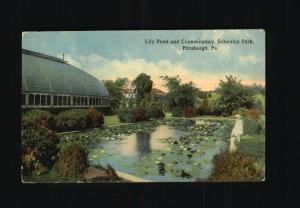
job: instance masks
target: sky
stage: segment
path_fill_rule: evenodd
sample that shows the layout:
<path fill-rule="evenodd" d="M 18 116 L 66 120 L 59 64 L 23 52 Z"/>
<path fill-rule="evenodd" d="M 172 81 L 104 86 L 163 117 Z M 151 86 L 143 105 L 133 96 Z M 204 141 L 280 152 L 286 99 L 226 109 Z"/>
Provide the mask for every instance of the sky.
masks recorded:
<path fill-rule="evenodd" d="M 64 59 L 70 64 L 91 74 L 100 80 L 114 80 L 118 78 L 128 77 L 132 81 L 139 73 L 145 73 L 151 76 L 154 83 L 154 87 L 165 91 L 162 80 L 158 77 L 166 75 L 171 76 L 179 75 L 183 82 L 188 82 L 192 81 L 196 86 L 202 90 L 213 90 L 217 87 L 220 80 L 225 80 L 225 75 L 234 75 L 245 84 L 258 84 L 265 85 L 265 34 L 264 30 L 155 30 L 146 31 L 141 30 L 137 31 L 89 31 L 33 32 L 22 32 L 22 48 L 42 53 L 60 58 L 64 55 Z M 182 50 L 182 46 L 206 46 L 211 49 L 211 44 L 206 45 L 196 44 L 182 44 L 181 40 L 214 40 L 214 45 L 217 50 Z M 239 44 L 228 43 L 220 44 L 216 43 L 218 39 L 227 41 L 238 40 Z M 247 40 L 251 39 L 254 44 L 247 44 L 241 43 L 242 39 Z M 160 40 L 168 40 L 168 44 L 157 43 L 158 38 Z M 170 44 L 171 40 L 179 40 L 179 44 Z M 155 41 L 154 44 L 145 43 L 151 40 Z"/>

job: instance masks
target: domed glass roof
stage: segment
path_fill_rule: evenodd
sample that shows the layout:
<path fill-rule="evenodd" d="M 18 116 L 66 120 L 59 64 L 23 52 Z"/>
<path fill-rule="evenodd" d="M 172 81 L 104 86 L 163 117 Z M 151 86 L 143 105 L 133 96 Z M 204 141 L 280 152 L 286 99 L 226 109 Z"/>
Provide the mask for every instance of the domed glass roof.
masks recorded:
<path fill-rule="evenodd" d="M 58 58 L 35 52 L 23 49 L 22 50 L 22 91 L 29 92 L 51 93 L 58 94 L 84 95 L 89 96 L 108 96 L 108 92 L 105 86 L 97 79 L 93 76 L 69 64 L 63 60 Z"/>

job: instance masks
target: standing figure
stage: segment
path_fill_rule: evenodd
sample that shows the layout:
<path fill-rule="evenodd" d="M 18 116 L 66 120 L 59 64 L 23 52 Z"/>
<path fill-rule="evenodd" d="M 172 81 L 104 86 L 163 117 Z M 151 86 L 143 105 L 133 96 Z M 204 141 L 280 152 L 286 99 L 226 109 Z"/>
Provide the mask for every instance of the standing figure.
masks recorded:
<path fill-rule="evenodd" d="M 243 134 L 243 122 L 240 115 L 238 114 L 237 113 L 234 117 L 236 120 L 236 122 L 233 129 L 232 129 L 230 141 L 230 145 L 229 149 L 231 153 L 232 152 L 236 151 L 237 147 L 236 148 L 235 143 L 236 139 L 239 143 L 240 142 L 240 138 Z"/>

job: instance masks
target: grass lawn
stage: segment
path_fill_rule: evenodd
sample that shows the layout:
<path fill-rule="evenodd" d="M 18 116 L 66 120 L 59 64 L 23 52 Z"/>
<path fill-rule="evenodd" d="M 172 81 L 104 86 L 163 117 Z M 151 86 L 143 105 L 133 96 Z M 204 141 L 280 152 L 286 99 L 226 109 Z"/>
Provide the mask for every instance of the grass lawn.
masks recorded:
<path fill-rule="evenodd" d="M 104 116 L 104 125 L 106 126 L 110 126 L 117 125 L 121 124 L 121 123 L 117 115 L 113 115 L 111 116 Z"/>
<path fill-rule="evenodd" d="M 197 120 L 200 119 L 215 120 L 231 120 L 229 119 L 233 120 L 233 119 L 229 117 L 215 116 L 199 116 L 195 117 L 192 117 L 192 118 Z"/>
<path fill-rule="evenodd" d="M 254 157 L 257 161 L 258 168 L 265 172 L 265 135 L 261 134 L 256 134 L 258 135 L 245 135 L 241 138 L 241 142 L 237 144 L 238 149 L 241 151 L 241 152 Z"/>
<path fill-rule="evenodd" d="M 172 117 L 172 112 L 165 112 L 165 117 L 168 118 Z"/>

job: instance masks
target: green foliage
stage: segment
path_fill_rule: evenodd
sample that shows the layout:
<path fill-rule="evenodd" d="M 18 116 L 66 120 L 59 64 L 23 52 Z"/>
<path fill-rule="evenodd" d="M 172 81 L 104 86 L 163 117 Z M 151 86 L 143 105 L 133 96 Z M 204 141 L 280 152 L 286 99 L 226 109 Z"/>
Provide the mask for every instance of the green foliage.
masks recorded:
<path fill-rule="evenodd" d="M 253 99 L 250 93 L 241 83 L 242 82 L 231 75 L 230 76 L 226 76 L 226 81 L 221 80 L 219 84 L 218 92 L 220 96 L 216 103 L 216 112 L 221 114 L 225 116 L 231 115 L 234 110 L 241 107 L 249 108 L 252 107 L 253 103 Z"/>
<path fill-rule="evenodd" d="M 261 114 L 265 114 L 265 106 L 264 101 L 265 97 L 263 95 L 259 94 L 260 95 L 256 95 L 254 99 L 253 108 L 254 108 L 259 111 L 260 111 Z"/>
<path fill-rule="evenodd" d="M 86 150 L 82 145 L 77 143 L 74 143 L 69 146 L 62 152 L 56 165 L 57 170 L 60 175 L 66 177 L 66 176 L 71 177 L 82 177 L 83 175 L 86 171 L 88 167 L 87 155 L 88 155 L 87 151 Z"/>
<path fill-rule="evenodd" d="M 134 122 L 133 113 L 131 108 L 121 108 L 123 109 L 119 109 L 118 112 L 118 116 L 120 121 L 125 123 L 129 123 Z"/>
<path fill-rule="evenodd" d="M 265 95 L 265 87 L 261 85 L 258 85 L 254 83 L 255 84 L 249 85 L 245 85 L 246 90 L 248 90 L 250 94 L 254 95 L 255 94 L 260 94 Z"/>
<path fill-rule="evenodd" d="M 255 166 L 255 159 L 251 156 L 246 155 L 240 152 L 231 153 L 227 152 L 223 153 L 215 156 L 213 160 L 214 166 L 214 170 L 210 178 L 211 181 L 220 181 L 224 182 L 229 181 L 229 182 L 242 181 L 261 181 L 263 177 L 263 176 L 262 172 L 258 170 Z"/>
<path fill-rule="evenodd" d="M 243 123 L 244 135 L 246 135 L 259 134 L 264 133 L 265 129 L 264 126 L 264 122 L 262 120 L 258 120 L 250 117 L 243 117 Z"/>
<path fill-rule="evenodd" d="M 166 98 L 168 105 L 172 108 L 176 106 L 185 107 L 191 106 L 194 107 L 197 101 L 197 99 L 205 96 L 205 93 L 201 92 L 198 88 L 196 88 L 192 82 L 182 84 L 181 82 L 181 78 L 180 80 L 178 76 L 173 77 L 165 76 L 160 77 L 165 81 L 165 85 L 168 89 L 169 93 L 167 94 Z"/>
<path fill-rule="evenodd" d="M 190 106 L 189 107 L 185 107 L 183 110 L 183 113 L 182 113 L 184 117 L 194 117 L 196 115 L 196 111 L 195 108 L 194 108 Z"/>
<path fill-rule="evenodd" d="M 150 117 L 153 118 L 164 118 L 165 116 L 165 115 L 162 109 L 158 107 L 152 107 L 150 113 L 151 111 Z"/>
<path fill-rule="evenodd" d="M 22 165 L 24 168 L 24 175 L 39 175 L 45 172 L 52 167 L 55 161 L 58 150 L 57 146 L 59 141 L 57 136 L 54 132 L 43 126 L 32 125 L 28 123 L 23 123 L 21 129 L 22 146 L 21 150 L 22 160 Z"/>
<path fill-rule="evenodd" d="M 91 121 L 91 126 L 92 128 L 101 127 L 103 125 L 104 121 L 104 119 L 103 114 L 96 109 L 94 108 L 91 108 L 87 109 L 89 117 L 90 117 Z"/>
<path fill-rule="evenodd" d="M 174 117 L 178 117 L 182 116 L 183 111 L 183 107 L 179 106 L 175 106 L 177 107 L 173 107 L 172 110 L 172 116 Z"/>
<path fill-rule="evenodd" d="M 127 108 L 121 109 L 119 109 L 118 114 L 118 116 L 121 122 L 132 123 L 130 122 L 135 122 L 144 121 L 148 120 L 152 118 L 163 118 L 165 115 L 162 109 L 156 106 L 157 107 L 138 107 L 131 109 Z"/>
<path fill-rule="evenodd" d="M 69 110 L 63 111 L 56 115 L 55 117 L 56 129 L 59 131 L 65 131 L 78 130 L 85 129 L 91 127 L 92 122 L 91 119 L 90 114 L 87 110 L 83 109 L 73 109 Z"/>
<path fill-rule="evenodd" d="M 211 113 L 211 109 L 209 105 L 208 98 L 204 98 L 201 105 L 198 110 L 198 114 L 201 115 L 210 115 Z"/>
<path fill-rule="evenodd" d="M 245 115 L 246 117 L 248 113 L 248 109 L 242 107 L 240 108 L 235 109 L 232 113 L 232 115 L 238 114 L 244 117 Z"/>
<path fill-rule="evenodd" d="M 104 80 L 103 82 L 107 89 L 109 93 L 110 106 L 111 106 L 113 112 L 117 112 L 116 111 L 120 106 L 125 97 L 123 93 L 124 86 L 128 83 L 128 79 L 126 78 L 119 78 L 114 81 L 110 80 Z"/>
<path fill-rule="evenodd" d="M 47 128 L 53 128 L 54 126 L 54 118 L 52 114 L 44 110 L 34 109 L 24 113 L 22 116 L 22 122 L 24 125 L 41 127 L 42 126 L 46 127 Z"/>
<path fill-rule="evenodd" d="M 150 94 L 152 89 L 153 81 L 152 81 L 150 76 L 144 73 L 140 73 L 133 81 L 133 83 L 132 83 L 135 88 L 136 98 L 137 104 L 140 104 L 145 97 Z"/>

